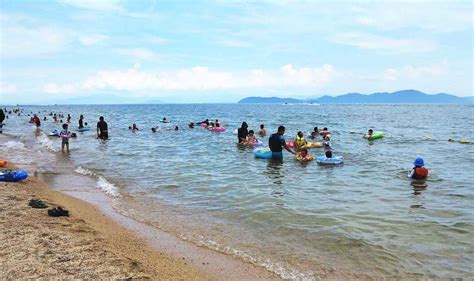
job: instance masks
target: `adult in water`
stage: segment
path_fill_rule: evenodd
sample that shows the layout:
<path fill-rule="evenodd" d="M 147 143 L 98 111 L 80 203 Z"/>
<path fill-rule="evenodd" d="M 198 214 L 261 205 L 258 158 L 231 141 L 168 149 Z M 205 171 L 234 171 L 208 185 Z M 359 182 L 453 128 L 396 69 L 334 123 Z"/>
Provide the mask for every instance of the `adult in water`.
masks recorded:
<path fill-rule="evenodd" d="M 247 141 L 248 131 L 248 126 L 246 122 L 243 122 L 241 126 L 238 130 L 238 143 L 241 144 L 245 143 Z"/>
<path fill-rule="evenodd" d="M 0 124 L 4 122 L 3 121 L 5 120 L 5 114 L 3 109 L 0 109 Z"/>
<path fill-rule="evenodd" d="M 279 126 L 278 129 L 277 133 L 272 134 L 269 139 L 269 145 L 270 149 L 272 152 L 272 158 L 275 159 L 281 160 L 283 159 L 282 148 L 284 148 L 289 152 L 293 154 L 295 154 L 287 145 L 285 140 L 283 136 L 285 132 L 285 127 L 283 126 Z"/>
<path fill-rule="evenodd" d="M 79 129 L 80 129 L 84 128 L 83 121 L 84 118 L 83 115 L 80 115 L 79 122 Z"/>
<path fill-rule="evenodd" d="M 2 133 L 3 123 L 3 122 L 5 119 L 5 115 L 3 109 L 0 109 L 0 133 Z"/>
<path fill-rule="evenodd" d="M 100 139 L 104 140 L 108 139 L 108 126 L 106 122 L 104 121 L 104 117 L 102 116 L 100 116 L 99 121 L 97 124 L 97 137 Z"/>

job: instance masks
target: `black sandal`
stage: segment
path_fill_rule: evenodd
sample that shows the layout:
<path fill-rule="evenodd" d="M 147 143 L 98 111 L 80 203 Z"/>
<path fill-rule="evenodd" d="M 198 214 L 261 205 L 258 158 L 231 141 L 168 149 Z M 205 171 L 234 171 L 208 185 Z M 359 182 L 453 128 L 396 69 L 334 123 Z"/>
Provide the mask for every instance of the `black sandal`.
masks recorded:
<path fill-rule="evenodd" d="M 48 215 L 52 217 L 56 217 L 65 216 L 69 217 L 69 211 L 61 208 L 59 205 L 58 207 L 54 208 L 48 210 Z"/>
<path fill-rule="evenodd" d="M 46 208 L 49 206 L 46 203 L 41 200 L 37 199 L 32 199 L 30 200 L 28 205 L 33 208 L 37 208 L 41 209 Z"/>

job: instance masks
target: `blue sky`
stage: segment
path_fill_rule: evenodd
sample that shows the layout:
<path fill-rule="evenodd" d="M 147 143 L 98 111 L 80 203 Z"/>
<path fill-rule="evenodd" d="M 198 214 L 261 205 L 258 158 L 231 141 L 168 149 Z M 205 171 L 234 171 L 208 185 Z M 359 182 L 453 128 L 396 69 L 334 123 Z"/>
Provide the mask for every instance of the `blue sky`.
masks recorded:
<path fill-rule="evenodd" d="M 0 14 L 1 39 L 0 44 L 0 103 L 43 103 L 55 100 L 114 95 L 125 99 L 160 100 L 167 102 L 234 102 L 245 96 L 317 97 L 324 95 L 336 95 L 352 92 L 367 93 L 405 89 L 417 89 L 431 94 L 442 92 L 463 96 L 473 96 L 473 5 L 471 1 L 221 1 L 131 1 L 109 0 L 10 1 L 2 0 Z"/>

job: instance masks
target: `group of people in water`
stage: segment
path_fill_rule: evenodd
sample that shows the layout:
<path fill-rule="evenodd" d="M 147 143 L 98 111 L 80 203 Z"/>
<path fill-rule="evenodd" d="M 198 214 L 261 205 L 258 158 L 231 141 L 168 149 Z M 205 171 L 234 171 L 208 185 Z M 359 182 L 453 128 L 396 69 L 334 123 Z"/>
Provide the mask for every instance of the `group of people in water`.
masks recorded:
<path fill-rule="evenodd" d="M 279 126 L 276 133 L 271 134 L 268 139 L 268 145 L 271 152 L 271 158 L 280 160 L 283 159 L 283 149 L 294 155 L 297 160 L 304 162 L 313 160 L 313 156 L 309 154 L 308 147 L 322 147 L 324 150 L 324 156 L 328 159 L 333 158 L 333 149 L 331 143 L 331 132 L 325 127 L 321 129 L 314 127 L 307 137 L 312 140 L 320 140 L 320 142 L 314 142 L 310 143 L 306 141 L 304 133 L 300 131 L 296 134 L 294 141 L 287 142 L 284 137 L 286 129 L 284 126 Z M 264 124 L 260 124 L 259 129 L 257 133 L 250 129 L 246 122 L 242 122 L 241 126 L 237 131 L 238 144 L 244 146 L 248 145 L 252 146 L 263 145 L 256 136 L 263 138 L 267 136 L 267 132 Z M 55 122 L 62 123 L 63 118 L 67 118 L 67 122 L 62 125 L 62 130 L 57 134 L 62 140 L 62 151 L 69 153 L 69 139 L 77 136 L 68 129 L 72 118 L 70 114 L 67 115 L 50 112 L 49 114 Z M 422 158 L 416 158 L 414 165 L 408 176 L 411 178 L 419 180 L 424 179 L 428 176 L 428 171 Z M 98 139 L 105 140 L 109 139 L 108 129 L 108 125 L 103 116 L 100 116 L 97 125 L 96 131 Z M 214 122 L 207 119 L 201 122 L 191 122 L 187 125 L 191 130 L 196 126 L 202 126 L 208 128 L 221 128 L 222 124 L 217 118 Z M 14 109 L 9 111 L 0 109 L 0 127 L 3 123 L 3 120 L 9 116 L 3 113 L 20 115 L 24 110 Z M 84 116 L 80 115 L 78 122 L 78 131 L 82 131 L 89 130 L 88 123 L 84 121 Z M 32 115 L 29 122 L 35 124 L 38 129 L 41 125 L 41 118 L 36 114 Z M 370 129 L 364 137 L 370 140 L 374 134 L 374 130 Z M 135 123 L 127 129 L 132 131 L 136 131 L 140 130 Z M 162 129 L 159 125 L 150 129 L 154 133 Z M 160 122 L 163 123 L 171 123 L 165 116 Z M 175 125 L 174 130 L 179 130 L 179 126 Z M 163 130 L 173 130 L 170 127 Z M 48 120 L 44 116 L 43 121 Z"/>

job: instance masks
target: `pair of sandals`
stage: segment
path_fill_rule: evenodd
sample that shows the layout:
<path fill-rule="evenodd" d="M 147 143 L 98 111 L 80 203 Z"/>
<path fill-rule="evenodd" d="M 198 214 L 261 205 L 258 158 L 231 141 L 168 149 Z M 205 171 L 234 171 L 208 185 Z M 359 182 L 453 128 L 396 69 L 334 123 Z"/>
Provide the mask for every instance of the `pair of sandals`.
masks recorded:
<path fill-rule="evenodd" d="M 60 206 L 50 209 L 48 209 L 48 215 L 52 217 L 58 217 L 65 216 L 69 217 L 69 211 L 61 208 Z"/>
<path fill-rule="evenodd" d="M 33 208 L 44 209 L 42 208 L 47 208 L 48 206 L 44 201 L 37 199 L 32 199 L 30 200 L 28 205 Z"/>
<path fill-rule="evenodd" d="M 52 217 L 58 217 L 65 216 L 69 217 L 69 211 L 64 209 L 59 206 L 49 209 L 48 210 L 48 215 Z M 31 199 L 29 202 L 29 206 L 33 207 L 31 208 L 36 208 L 41 209 L 48 208 L 48 206 L 44 201 L 37 199 Z"/>

